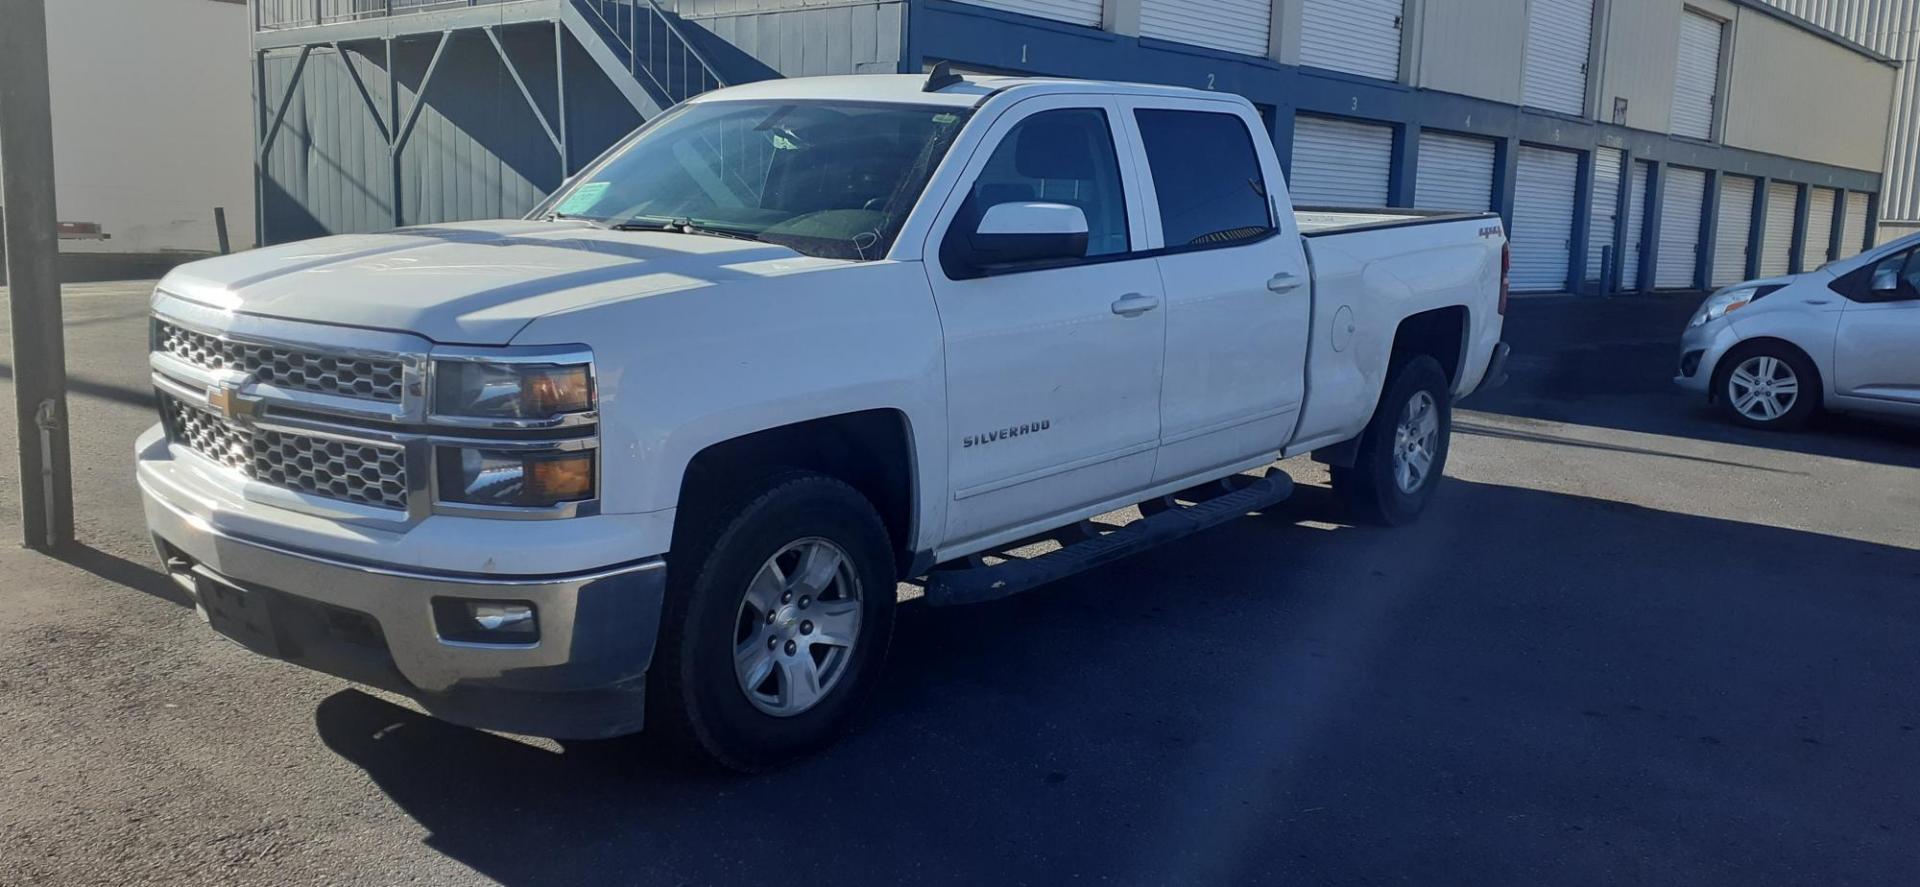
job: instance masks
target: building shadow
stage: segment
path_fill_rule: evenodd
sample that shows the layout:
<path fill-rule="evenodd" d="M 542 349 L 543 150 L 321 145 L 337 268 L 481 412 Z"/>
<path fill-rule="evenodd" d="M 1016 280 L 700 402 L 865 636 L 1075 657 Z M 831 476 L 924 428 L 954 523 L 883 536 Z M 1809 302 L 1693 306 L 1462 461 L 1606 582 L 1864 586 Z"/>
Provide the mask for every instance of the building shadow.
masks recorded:
<path fill-rule="evenodd" d="M 1803 532 L 1645 509 L 1610 501 L 1453 481 L 1420 524 L 1392 532 L 1348 527 L 1328 490 L 1312 486 L 1274 510 L 1008 601 L 944 611 L 903 603 L 888 675 L 860 729 L 826 753 L 759 777 L 720 775 L 670 763 L 645 739 L 539 745 L 452 726 L 349 689 L 326 699 L 314 713 L 320 739 L 426 830 L 425 845 L 503 883 L 924 883 L 1585 882 L 1605 878 L 1748 884 L 1798 870 L 1826 879 L 1904 880 L 1920 842 L 1920 711 L 1911 688 L 1920 667 L 1920 552 Z"/>
<path fill-rule="evenodd" d="M 1760 431 L 1737 426 L 1717 414 L 1705 399 L 1675 386 L 1680 335 L 1701 297 L 1698 293 L 1643 296 L 1518 298 L 1510 307 L 1504 338 L 1515 348 L 1508 386 L 1470 396 L 1462 408 L 1546 422 L 1561 422 L 1920 469 L 1920 423 L 1853 415 L 1818 415 L 1805 429 L 1788 432 Z"/>

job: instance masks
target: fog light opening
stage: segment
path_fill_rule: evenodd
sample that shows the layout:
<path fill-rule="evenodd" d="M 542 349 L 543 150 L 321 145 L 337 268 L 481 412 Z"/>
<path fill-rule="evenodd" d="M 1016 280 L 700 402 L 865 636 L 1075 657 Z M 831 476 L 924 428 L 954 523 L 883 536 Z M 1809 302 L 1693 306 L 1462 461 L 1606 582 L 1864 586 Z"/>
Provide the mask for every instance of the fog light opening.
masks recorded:
<path fill-rule="evenodd" d="M 439 636 L 445 641 L 480 644 L 525 645 L 536 643 L 539 638 L 537 611 L 532 602 L 479 600 L 459 598 L 434 598 L 433 603 L 434 618 Z"/>

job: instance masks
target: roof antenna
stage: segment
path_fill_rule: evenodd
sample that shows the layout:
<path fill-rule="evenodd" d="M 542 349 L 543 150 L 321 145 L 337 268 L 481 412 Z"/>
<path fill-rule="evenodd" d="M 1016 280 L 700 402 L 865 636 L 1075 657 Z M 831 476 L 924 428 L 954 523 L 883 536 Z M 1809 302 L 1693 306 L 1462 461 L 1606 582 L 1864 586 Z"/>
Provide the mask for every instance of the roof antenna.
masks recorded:
<path fill-rule="evenodd" d="M 923 88 L 923 92 L 937 92 L 947 87 L 964 82 L 964 77 L 951 71 L 949 61 L 942 60 L 934 64 Z"/>

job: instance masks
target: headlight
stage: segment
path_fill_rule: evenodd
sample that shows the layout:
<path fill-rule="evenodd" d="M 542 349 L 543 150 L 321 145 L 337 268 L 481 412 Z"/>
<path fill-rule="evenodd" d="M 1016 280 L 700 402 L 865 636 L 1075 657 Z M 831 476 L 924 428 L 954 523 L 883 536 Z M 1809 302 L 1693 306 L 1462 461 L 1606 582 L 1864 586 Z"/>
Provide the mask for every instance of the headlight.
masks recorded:
<path fill-rule="evenodd" d="M 546 507 L 592 499 L 595 487 L 594 450 L 557 452 L 549 450 L 522 451 L 442 446 L 437 450 L 439 501 L 465 504 L 514 507 Z"/>
<path fill-rule="evenodd" d="M 1757 298 L 1758 287 L 1745 287 L 1727 290 L 1713 295 L 1707 299 L 1693 317 L 1689 325 L 1689 329 L 1700 326 L 1720 318 L 1749 304 Z"/>
<path fill-rule="evenodd" d="M 440 360 L 435 367 L 433 411 L 436 416 L 460 418 L 546 421 L 594 409 L 593 379 L 588 365 L 521 362 L 494 362 L 475 360 Z"/>

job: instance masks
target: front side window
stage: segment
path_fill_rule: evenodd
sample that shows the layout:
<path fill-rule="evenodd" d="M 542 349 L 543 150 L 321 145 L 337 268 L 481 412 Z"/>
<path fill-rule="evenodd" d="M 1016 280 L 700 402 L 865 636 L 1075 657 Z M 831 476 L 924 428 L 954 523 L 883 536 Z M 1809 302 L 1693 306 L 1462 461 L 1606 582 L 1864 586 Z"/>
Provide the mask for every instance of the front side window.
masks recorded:
<path fill-rule="evenodd" d="M 1067 204 L 1081 209 L 1089 226 L 1087 256 L 1094 257 L 1126 253 L 1130 248 L 1124 187 L 1107 117 L 1101 110 L 1088 108 L 1039 112 L 1015 125 L 1001 141 L 973 185 L 953 230 L 968 230 L 992 207 L 1001 203 L 1038 202 Z"/>
<path fill-rule="evenodd" d="M 1851 290 L 1849 297 L 1859 301 L 1899 301 L 1920 299 L 1920 249 L 1892 254 L 1861 270 L 1866 274 L 1864 280 L 1860 279 L 1861 272 L 1847 275 L 1855 280 L 1850 287 L 1840 286 L 1835 289 Z"/>
<path fill-rule="evenodd" d="M 1264 238 L 1275 229 L 1258 153 L 1244 121 L 1236 115 L 1212 112 L 1142 109 L 1135 112 L 1158 200 L 1165 245 L 1171 249 L 1237 244 Z"/>
<path fill-rule="evenodd" d="M 810 256 L 869 261 L 885 256 L 932 173 L 971 112 L 948 107 L 823 101 L 725 101 L 687 104 L 656 123 L 575 186 L 550 200 L 541 211 L 558 217 L 586 219 L 607 226 L 677 230 L 780 244 Z"/>

